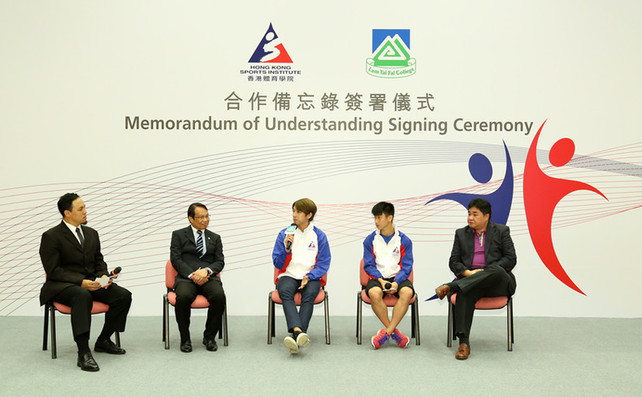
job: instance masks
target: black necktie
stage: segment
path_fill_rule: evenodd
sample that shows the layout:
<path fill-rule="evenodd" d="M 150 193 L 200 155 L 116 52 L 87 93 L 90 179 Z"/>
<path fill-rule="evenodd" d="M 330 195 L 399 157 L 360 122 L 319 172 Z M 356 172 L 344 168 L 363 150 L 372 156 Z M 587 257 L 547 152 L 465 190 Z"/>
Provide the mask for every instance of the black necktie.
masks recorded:
<path fill-rule="evenodd" d="M 76 230 L 76 232 L 78 236 L 81 246 L 84 247 L 84 241 L 85 241 L 83 236 L 81 232 L 79 227 L 77 227 Z"/>

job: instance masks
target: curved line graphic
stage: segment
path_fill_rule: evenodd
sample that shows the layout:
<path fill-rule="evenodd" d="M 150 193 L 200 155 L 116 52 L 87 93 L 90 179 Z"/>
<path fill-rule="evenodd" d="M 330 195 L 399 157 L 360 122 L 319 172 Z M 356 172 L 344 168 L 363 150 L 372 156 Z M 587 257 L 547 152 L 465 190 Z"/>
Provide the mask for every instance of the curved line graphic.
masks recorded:
<path fill-rule="evenodd" d="M 0 189 L 0 315 L 10 314 L 36 301 L 44 276 L 38 253 L 41 233 L 61 221 L 56 208 L 57 198 L 66 191 L 75 191 L 82 195 L 88 205 L 90 225 L 98 230 L 108 264 L 123 267 L 120 283 L 130 289 L 152 285 L 163 285 L 171 231 L 187 224 L 185 210 L 194 197 L 206 203 L 212 215 L 212 229 L 223 236 L 226 260 L 225 272 L 243 272 L 270 265 L 269 255 L 273 245 L 276 231 L 288 224 L 291 202 L 284 203 L 261 199 L 268 192 L 291 185 L 290 181 L 283 177 L 283 169 L 296 162 L 314 163 L 316 180 L 320 183 L 332 182 L 334 176 L 362 178 L 362 172 L 394 169 L 398 171 L 448 167 L 454 163 L 465 164 L 474 153 L 481 152 L 494 163 L 501 163 L 506 157 L 506 145 L 463 142 L 413 140 L 346 140 L 265 146 L 216 153 L 182 160 L 130 172 L 103 181 L 83 180 L 25 186 L 16 186 Z M 610 202 L 588 214 L 579 206 L 556 212 L 555 229 L 591 222 L 596 216 L 605 217 L 642 208 L 642 142 L 604 149 L 591 155 L 576 156 L 564 167 L 543 166 L 548 175 L 589 181 L 600 177 L 601 188 L 608 193 Z M 462 224 L 465 216 L 458 203 L 447 201 L 424 205 L 434 198 L 451 192 L 430 190 L 430 181 L 421 174 L 417 180 L 425 194 L 409 197 L 390 197 L 398 210 L 397 223 L 419 244 L 452 241 L 453 225 Z M 319 221 L 331 240 L 332 247 L 358 245 L 373 228 L 369 212 L 375 202 L 320 203 Z M 511 230 L 513 235 L 527 235 L 529 231 L 521 198 L 516 197 L 511 206 Z M 457 186 L 455 192 L 475 194 L 491 194 L 505 181 L 498 179 L 481 184 Z M 511 162 L 515 164 L 525 162 L 528 148 L 510 147 Z M 249 237 L 237 226 L 240 218 L 254 220 L 253 235 Z M 514 175 L 514 194 L 522 193 L 523 174 Z M 193 180 L 194 173 L 208 176 L 196 186 Z M 564 203 L 583 204 L 581 200 L 570 196 Z M 548 154 L 543 150 L 539 150 L 538 155 Z"/>

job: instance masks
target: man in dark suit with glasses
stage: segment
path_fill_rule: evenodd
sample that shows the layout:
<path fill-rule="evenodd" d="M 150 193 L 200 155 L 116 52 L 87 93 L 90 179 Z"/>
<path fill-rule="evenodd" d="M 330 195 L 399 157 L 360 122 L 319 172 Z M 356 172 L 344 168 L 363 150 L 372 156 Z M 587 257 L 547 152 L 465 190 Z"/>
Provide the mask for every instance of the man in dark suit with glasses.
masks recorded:
<path fill-rule="evenodd" d="M 205 295 L 210 305 L 208 311 L 205 329 L 203 336 L 203 343 L 208 351 L 217 351 L 216 335 L 221 327 L 223 311 L 225 307 L 226 299 L 219 273 L 224 269 L 224 258 L 221 239 L 219 235 L 207 229 L 210 218 L 207 207 L 200 203 L 194 203 L 189 206 L 187 213 L 190 226 L 174 231 L 172 235 L 170 250 L 170 260 L 178 274 L 175 279 L 174 289 L 177 296 L 175 310 L 181 341 L 180 348 L 182 352 L 188 353 L 192 351 L 192 347 L 189 328 L 190 323 L 191 305 L 198 294 Z"/>

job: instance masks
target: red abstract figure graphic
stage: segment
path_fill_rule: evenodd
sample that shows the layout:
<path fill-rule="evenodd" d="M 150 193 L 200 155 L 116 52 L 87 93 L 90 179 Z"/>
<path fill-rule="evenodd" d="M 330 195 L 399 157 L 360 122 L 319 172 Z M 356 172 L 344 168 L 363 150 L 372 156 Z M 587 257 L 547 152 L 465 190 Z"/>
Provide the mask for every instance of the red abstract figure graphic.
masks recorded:
<path fill-rule="evenodd" d="M 571 279 L 561 265 L 553 247 L 551 232 L 554 209 L 561 200 L 570 193 L 581 190 L 586 190 L 597 193 L 608 200 L 606 196 L 592 186 L 582 182 L 551 177 L 545 174 L 539 166 L 536 155 L 538 139 L 546 121 L 544 121 L 537 133 L 529 149 L 525 165 L 524 176 L 524 202 L 527 222 L 532 242 L 537 253 L 544 264 L 559 280 L 572 289 L 586 296 Z M 572 159 L 575 149 L 574 142 L 568 138 L 561 138 L 551 148 L 549 152 L 549 159 L 551 164 L 556 167 L 564 166 Z"/>

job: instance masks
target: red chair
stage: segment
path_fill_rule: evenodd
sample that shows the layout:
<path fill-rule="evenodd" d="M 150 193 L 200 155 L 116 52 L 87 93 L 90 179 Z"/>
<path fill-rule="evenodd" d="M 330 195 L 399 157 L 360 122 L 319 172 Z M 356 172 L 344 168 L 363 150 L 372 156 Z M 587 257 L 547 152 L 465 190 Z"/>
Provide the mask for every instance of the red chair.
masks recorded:
<path fill-rule="evenodd" d="M 362 289 L 357 295 L 357 314 L 356 335 L 358 344 L 362 344 L 362 303 L 371 304 L 371 300 L 366 293 L 365 288 L 370 278 L 370 277 L 364 269 L 364 260 L 362 259 L 360 263 L 360 281 Z M 410 302 L 411 308 L 411 337 L 415 339 L 416 345 L 420 345 L 419 313 L 418 308 L 418 297 L 416 291 Z M 386 293 L 383 300 L 387 307 L 394 307 L 398 301 L 397 297 L 387 294 Z M 414 266 L 408 278 L 413 283 Z"/>
<path fill-rule="evenodd" d="M 275 335 L 275 304 L 282 304 L 282 301 L 276 288 L 268 294 L 268 330 L 267 343 L 272 345 L 272 339 Z M 328 305 L 328 295 L 323 286 L 319 291 L 319 292 L 314 302 L 315 305 L 323 302 L 324 306 L 325 326 L 325 332 L 326 344 L 331 344 L 330 337 L 329 310 Z M 299 307 L 301 303 L 301 293 L 297 292 L 294 297 L 295 303 Z M 275 287 L 278 280 L 278 274 L 279 270 L 275 267 L 274 276 Z M 325 284 L 327 280 L 327 272 L 321 279 L 323 284 Z"/>
<path fill-rule="evenodd" d="M 175 306 L 176 302 L 176 294 L 173 288 L 175 282 L 175 278 L 178 273 L 172 265 L 169 259 L 166 264 L 166 283 L 167 293 L 163 295 L 163 334 L 162 339 L 165 343 L 165 349 L 169 349 L 170 345 L 169 340 L 169 305 Z M 224 346 L 228 346 L 227 308 L 225 307 L 223 312 L 222 325 L 218 332 L 219 339 L 223 338 L 224 342 Z M 191 308 L 209 308 L 209 303 L 206 297 L 200 294 L 199 294 L 191 305 Z"/>
<path fill-rule="evenodd" d="M 514 342 L 513 311 L 512 297 L 504 296 L 500 296 L 498 297 L 485 297 L 478 300 L 475 305 L 475 309 L 484 310 L 502 309 L 503 307 L 507 307 L 507 347 L 508 351 L 512 351 L 512 346 Z M 452 347 L 452 340 L 456 339 L 455 330 L 455 321 L 453 312 L 453 308 L 456 302 L 457 293 L 453 293 L 448 301 L 448 324 L 447 347 Z"/>
<path fill-rule="evenodd" d="M 55 312 L 57 311 L 63 314 L 71 314 L 71 307 L 62 304 L 57 302 L 50 302 L 45 303 L 44 319 L 43 342 L 43 351 L 47 350 L 48 339 L 48 334 L 47 330 L 50 317 L 51 326 L 50 330 L 51 336 L 51 348 L 52 360 L 57 358 L 56 330 L 55 323 Z M 91 315 L 95 314 L 106 313 L 109 309 L 109 305 L 94 300 L 91 311 Z M 115 334 L 116 346 L 121 347 L 119 334 L 117 331 Z"/>

